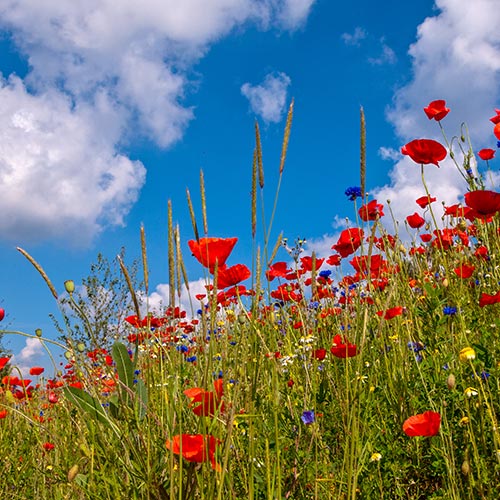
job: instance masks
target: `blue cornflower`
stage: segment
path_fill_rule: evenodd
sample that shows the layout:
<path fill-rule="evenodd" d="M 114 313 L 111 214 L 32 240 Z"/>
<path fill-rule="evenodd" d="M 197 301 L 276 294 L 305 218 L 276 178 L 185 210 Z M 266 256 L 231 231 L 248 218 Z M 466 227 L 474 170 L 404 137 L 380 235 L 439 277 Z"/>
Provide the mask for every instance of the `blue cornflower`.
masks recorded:
<path fill-rule="evenodd" d="M 425 350 L 425 346 L 423 343 L 419 342 L 414 342 L 410 341 L 407 345 L 413 352 L 417 353 L 423 350 Z"/>
<path fill-rule="evenodd" d="M 192 357 L 187 357 L 186 360 L 187 362 L 191 362 L 192 363 L 196 361 L 197 360 L 197 356 L 190 356 Z"/>
<path fill-rule="evenodd" d="M 480 376 L 481 376 L 482 379 L 486 381 L 490 377 L 490 373 L 485 371 L 482 371 Z"/>
<path fill-rule="evenodd" d="M 315 422 L 315 415 L 313 410 L 307 410 L 306 412 L 305 410 L 301 416 L 302 423 L 303 422 L 305 425 L 309 425 Z"/>
<path fill-rule="evenodd" d="M 178 345 L 177 347 L 176 345 L 176 350 L 181 352 L 184 353 L 188 351 L 188 347 L 184 345 Z"/>
<path fill-rule="evenodd" d="M 319 272 L 319 276 L 325 279 L 326 279 L 331 275 L 332 271 L 330 270 L 324 270 Z"/>
<path fill-rule="evenodd" d="M 500 148 L 500 141 L 497 141 L 497 148 Z"/>
<path fill-rule="evenodd" d="M 362 188 L 355 186 L 357 187 L 349 187 L 345 190 L 345 194 L 348 198 L 350 201 L 354 201 L 357 198 L 362 196 L 361 189 Z"/>
<path fill-rule="evenodd" d="M 451 316 L 456 314 L 457 312 L 457 308 L 455 307 L 449 306 L 445 306 L 443 309 L 443 314 Z"/>

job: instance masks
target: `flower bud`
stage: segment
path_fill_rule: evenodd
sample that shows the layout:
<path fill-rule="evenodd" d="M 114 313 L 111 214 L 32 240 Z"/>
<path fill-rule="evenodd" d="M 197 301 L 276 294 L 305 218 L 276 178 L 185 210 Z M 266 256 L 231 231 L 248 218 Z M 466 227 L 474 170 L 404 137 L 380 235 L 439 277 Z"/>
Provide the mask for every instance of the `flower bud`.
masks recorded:
<path fill-rule="evenodd" d="M 80 352 L 84 352 L 85 350 L 85 344 L 82 342 L 81 342 L 77 344 L 77 350 Z"/>
<path fill-rule="evenodd" d="M 450 374 L 447 378 L 446 384 L 447 384 L 448 389 L 452 390 L 455 388 L 456 382 L 455 376 L 452 374 Z"/>
<path fill-rule="evenodd" d="M 462 472 L 465 476 L 469 475 L 470 471 L 470 463 L 468 459 L 466 458 L 463 462 L 461 466 L 461 470 Z"/>
<path fill-rule="evenodd" d="M 35 335 L 40 338 L 41 336 L 42 338 L 42 330 L 41 328 L 37 328 L 35 331 Z"/>
<path fill-rule="evenodd" d="M 73 280 L 68 280 L 64 282 L 64 286 L 67 293 L 71 294 L 73 293 L 75 289 L 75 285 Z"/>
<path fill-rule="evenodd" d="M 80 467 L 76 464 L 69 469 L 67 477 L 68 481 L 68 482 L 72 482 L 78 473 L 79 468 Z"/>
<path fill-rule="evenodd" d="M 66 351 L 64 354 L 65 358 L 68 360 L 70 360 L 72 358 L 72 354 L 71 351 Z"/>

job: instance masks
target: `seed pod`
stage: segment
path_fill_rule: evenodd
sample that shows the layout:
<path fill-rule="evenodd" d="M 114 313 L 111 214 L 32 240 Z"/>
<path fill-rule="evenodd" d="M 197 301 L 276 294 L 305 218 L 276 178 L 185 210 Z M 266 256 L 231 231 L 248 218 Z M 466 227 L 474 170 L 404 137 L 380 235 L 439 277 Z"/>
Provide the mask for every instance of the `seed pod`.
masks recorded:
<path fill-rule="evenodd" d="M 455 376 L 452 374 L 450 374 L 447 378 L 446 384 L 447 384 L 448 389 L 452 390 L 455 388 L 456 382 Z"/>
<path fill-rule="evenodd" d="M 467 459 L 469 458 L 465 458 L 461 466 L 461 471 L 464 476 L 468 476 L 470 473 L 470 469 L 471 469 L 469 460 Z"/>
<path fill-rule="evenodd" d="M 76 464 L 69 469 L 67 476 L 68 482 L 72 482 L 78 473 L 79 468 L 80 467 Z"/>

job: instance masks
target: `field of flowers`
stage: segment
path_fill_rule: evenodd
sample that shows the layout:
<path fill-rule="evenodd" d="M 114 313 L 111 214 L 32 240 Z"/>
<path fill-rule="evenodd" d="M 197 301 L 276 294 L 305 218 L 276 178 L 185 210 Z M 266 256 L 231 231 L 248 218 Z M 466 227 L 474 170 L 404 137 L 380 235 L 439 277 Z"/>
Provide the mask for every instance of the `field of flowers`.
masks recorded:
<path fill-rule="evenodd" d="M 306 255 L 304 240 L 268 242 L 273 218 L 268 221 L 261 251 L 256 244 L 251 267 L 228 263 L 238 239 L 200 236 L 189 193 L 188 202 L 195 234 L 188 247 L 207 274 L 206 294 L 191 296 L 194 314 L 179 309 L 179 291 L 188 284 L 178 233 L 169 210 L 170 303 L 161 314 L 149 313 L 147 299 L 149 281 L 145 234 L 142 230 L 142 290 L 137 289 L 131 272 L 119 261 L 127 296 L 120 339 L 98 335 L 96 318 L 87 313 L 73 281 L 67 281 L 60 295 L 38 263 L 22 249 L 61 304 L 62 323 L 60 340 L 44 339 L 42 332 L 18 334 L 40 338 L 48 348 L 55 343 L 64 349 L 67 363 L 50 379 L 41 367 L 33 367 L 27 380 L 6 358 L 0 358 L 0 498 L 25 499 L 381 499 L 500 499 L 500 314 L 500 226 L 500 193 L 485 189 L 484 176 L 477 172 L 475 157 L 487 171 L 496 151 L 488 148 L 475 153 L 464 136 L 448 141 L 444 135 L 445 146 L 431 139 L 416 139 L 401 148 L 422 171 L 422 193 L 400 225 L 413 234 L 410 242 L 386 231 L 384 205 L 366 195 L 364 183 L 364 155 L 362 150 L 360 187 L 348 188 L 346 194 L 353 202 L 357 224 L 342 231 L 329 256 Z M 432 196 L 425 182 L 425 169 L 434 168 L 450 155 L 468 187 L 461 204 L 450 206 Z M 259 192 L 264 188 L 259 133 L 256 127 L 252 198 L 252 230 L 255 239 Z M 444 101 L 433 101 L 423 111 L 440 124 L 449 111 Z M 288 115 L 280 169 L 283 174 L 293 106 Z M 500 141 L 500 112 L 493 116 L 494 134 Z M 201 216 L 206 229 L 204 202 Z M 81 321 L 74 331 L 74 317 Z M 205 195 L 201 177 L 202 203 Z"/>

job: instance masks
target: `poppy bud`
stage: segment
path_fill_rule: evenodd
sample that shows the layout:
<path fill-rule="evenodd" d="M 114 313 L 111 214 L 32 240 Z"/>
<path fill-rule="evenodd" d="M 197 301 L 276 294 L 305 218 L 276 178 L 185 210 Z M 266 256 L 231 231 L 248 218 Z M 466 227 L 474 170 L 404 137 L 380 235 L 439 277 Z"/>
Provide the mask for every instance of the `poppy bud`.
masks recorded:
<path fill-rule="evenodd" d="M 445 288 L 448 287 L 449 283 L 448 279 L 446 278 L 445 277 L 442 281 L 442 284 Z"/>
<path fill-rule="evenodd" d="M 80 352 L 84 352 L 85 348 L 85 344 L 81 342 L 77 344 L 77 350 Z"/>
<path fill-rule="evenodd" d="M 71 351 L 66 351 L 64 354 L 64 355 L 67 360 L 70 360 L 72 356 L 72 355 Z"/>
<path fill-rule="evenodd" d="M 447 378 L 446 384 L 447 384 L 448 389 L 452 390 L 455 388 L 456 382 L 455 376 L 452 374 L 450 374 Z"/>
<path fill-rule="evenodd" d="M 463 462 L 461 466 L 461 470 L 462 472 L 465 476 L 469 475 L 470 471 L 470 463 L 467 457 Z"/>
<path fill-rule="evenodd" d="M 68 482 L 72 482 L 76 476 L 78 472 L 79 468 L 77 464 L 75 464 L 69 469 L 67 477 L 68 481 Z"/>
<path fill-rule="evenodd" d="M 2 308 L 0 308 L 0 321 L 2 321 L 4 319 L 5 315 L 5 310 Z"/>
<path fill-rule="evenodd" d="M 64 286 L 67 293 L 71 294 L 73 293 L 75 289 L 75 285 L 73 280 L 68 280 L 64 282 Z"/>
<path fill-rule="evenodd" d="M 40 338 L 41 336 L 42 338 L 42 330 L 41 328 L 37 328 L 35 331 L 35 335 Z"/>
<path fill-rule="evenodd" d="M 238 322 L 241 324 L 245 324 L 247 320 L 247 319 L 246 315 L 242 313 L 241 312 L 238 316 Z"/>

